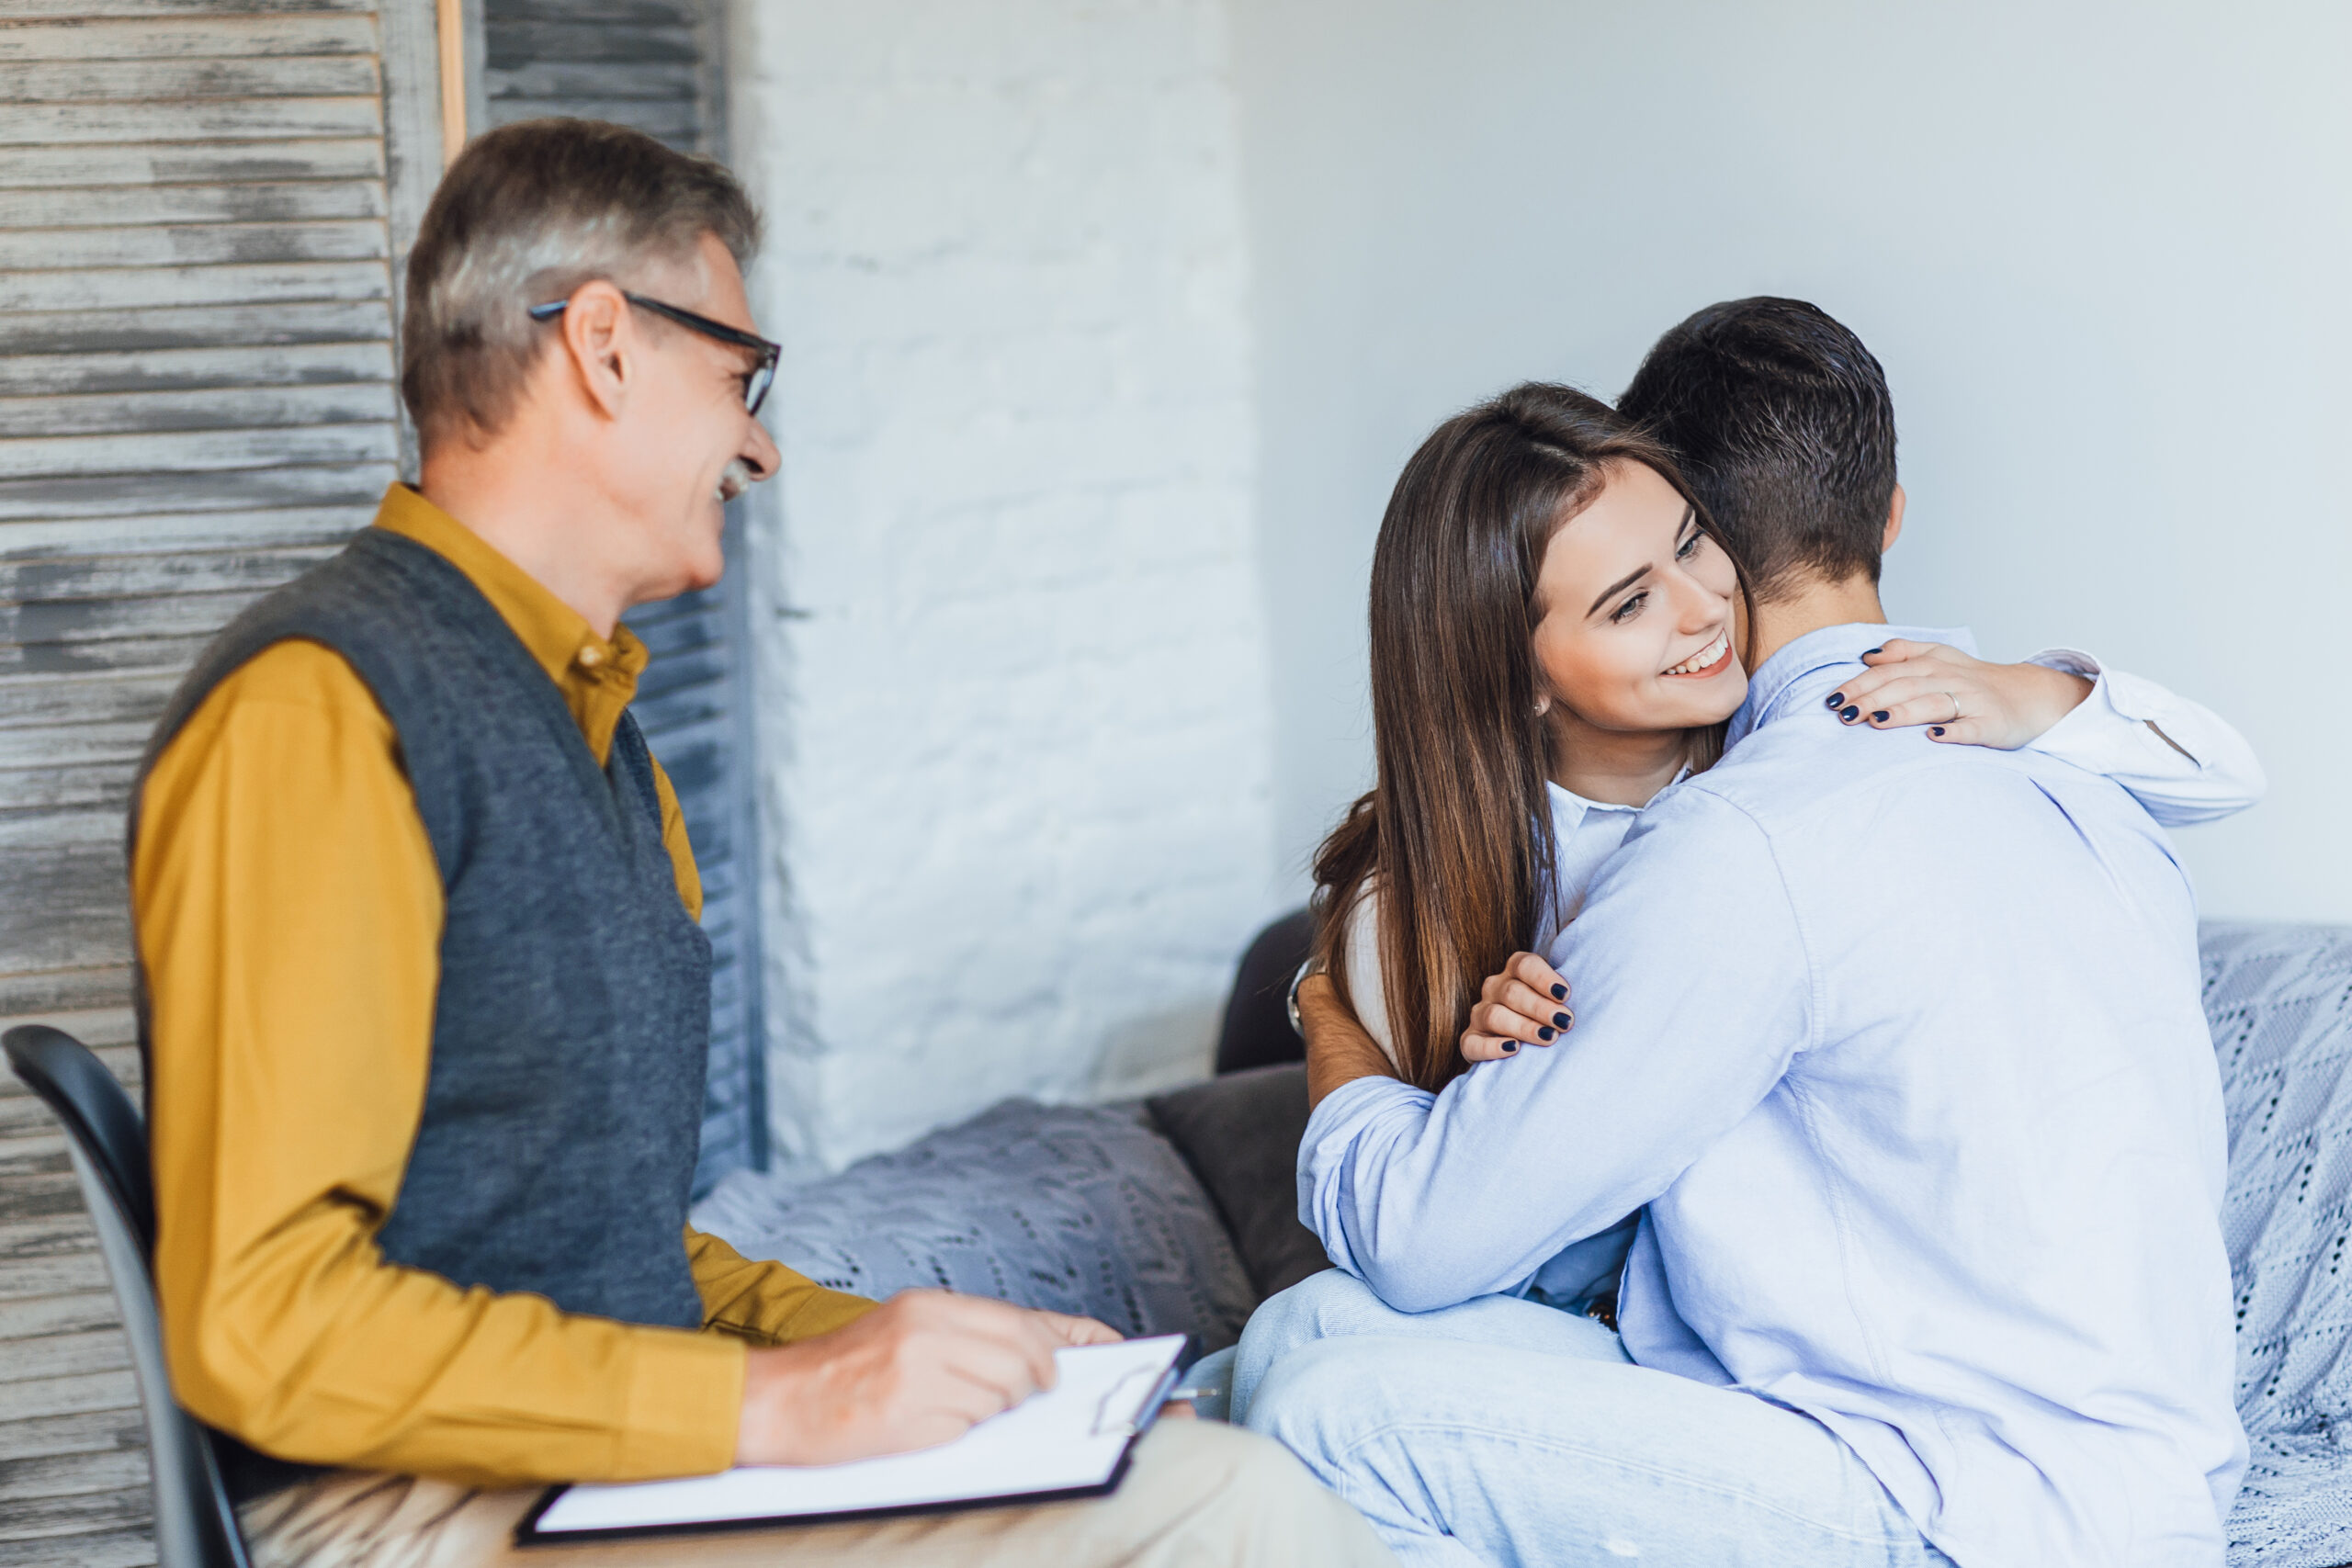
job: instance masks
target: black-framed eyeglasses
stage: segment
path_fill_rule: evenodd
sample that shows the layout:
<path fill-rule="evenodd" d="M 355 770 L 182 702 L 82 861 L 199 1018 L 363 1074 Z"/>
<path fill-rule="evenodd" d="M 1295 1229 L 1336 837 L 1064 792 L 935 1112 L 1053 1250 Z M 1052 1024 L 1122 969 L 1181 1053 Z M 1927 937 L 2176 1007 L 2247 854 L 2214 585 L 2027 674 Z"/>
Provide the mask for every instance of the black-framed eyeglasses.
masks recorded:
<path fill-rule="evenodd" d="M 679 307 L 625 290 L 623 297 L 630 303 L 718 342 L 752 350 L 760 355 L 759 362 L 745 380 L 744 396 L 747 412 L 756 414 L 773 383 L 782 345 Z M 569 301 L 560 299 L 529 308 L 528 314 L 537 321 L 550 321 L 565 310 Z"/>

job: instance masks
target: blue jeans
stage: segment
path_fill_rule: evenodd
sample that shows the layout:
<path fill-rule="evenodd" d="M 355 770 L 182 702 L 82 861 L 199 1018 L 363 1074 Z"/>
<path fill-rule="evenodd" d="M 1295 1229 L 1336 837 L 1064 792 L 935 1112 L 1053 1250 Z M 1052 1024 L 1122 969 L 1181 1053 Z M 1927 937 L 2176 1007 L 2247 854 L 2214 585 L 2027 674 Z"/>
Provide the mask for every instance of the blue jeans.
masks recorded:
<path fill-rule="evenodd" d="M 1265 1302 L 1247 1326 L 1233 1366 L 1231 1418 L 1283 1441 L 1324 1483 L 1362 1510 L 1407 1568 L 1697 1565 L 1725 1568 L 1951 1568 L 1847 1446 L 1812 1418 L 1754 1396 L 1631 1364 L 1615 1336 L 1597 1323 L 1522 1300 L 1494 1295 L 1427 1314 L 1396 1313 L 1355 1278 L 1332 1269 Z"/>

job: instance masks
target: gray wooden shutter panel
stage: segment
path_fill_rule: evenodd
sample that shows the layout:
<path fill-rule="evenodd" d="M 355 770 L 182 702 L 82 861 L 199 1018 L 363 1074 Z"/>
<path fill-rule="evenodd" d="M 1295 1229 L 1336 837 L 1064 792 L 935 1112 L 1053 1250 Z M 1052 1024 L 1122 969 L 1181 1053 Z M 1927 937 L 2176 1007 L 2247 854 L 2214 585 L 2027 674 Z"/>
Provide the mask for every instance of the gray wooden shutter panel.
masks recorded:
<path fill-rule="evenodd" d="M 704 927 L 712 942 L 715 964 L 710 1072 L 696 1190 L 703 1191 L 730 1169 L 766 1167 L 767 1136 L 749 724 L 748 627 L 744 601 L 740 508 L 730 508 L 727 548 L 733 570 L 718 588 L 645 608 L 628 618 L 654 656 L 633 710 L 678 792 L 705 886 Z M 491 126 L 556 114 L 601 118 L 634 127 L 685 152 L 722 152 L 717 7 L 707 0 L 482 0 L 478 99 Z"/>
<path fill-rule="evenodd" d="M 423 75 L 416 17 L 358 0 L 206 4 L 179 0 L 14 0 L 0 28 L 0 876 L 14 895 L 0 914 L 0 1013 L 120 1006 L 129 952 L 119 826 L 143 731 L 198 647 L 247 601 L 323 556 L 368 516 L 403 454 L 394 378 L 392 264 L 400 208 L 413 220 L 435 169 L 437 147 L 391 146 L 386 73 Z"/>
<path fill-rule="evenodd" d="M 135 1086 L 122 824 L 130 775 L 151 725 L 198 649 L 246 603 L 328 554 L 366 521 L 410 448 L 393 390 L 397 264 L 439 170 L 438 90 L 430 0 L 6 0 L 0 4 L 0 1026 L 30 1015 L 57 1018 Z M 11 1461 L 9 1502 L 0 1508 L 0 1562 L 153 1562 L 141 1426 L 104 1271 L 52 1122 L 11 1077 L 0 1087 L 0 1447 Z"/>

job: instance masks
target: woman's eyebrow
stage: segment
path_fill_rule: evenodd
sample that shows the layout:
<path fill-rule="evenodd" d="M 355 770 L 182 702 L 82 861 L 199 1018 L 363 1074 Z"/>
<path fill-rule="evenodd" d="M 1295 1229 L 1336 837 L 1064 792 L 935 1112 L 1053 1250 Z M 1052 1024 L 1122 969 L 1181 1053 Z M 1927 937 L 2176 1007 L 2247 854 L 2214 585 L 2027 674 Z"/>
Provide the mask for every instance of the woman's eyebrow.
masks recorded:
<path fill-rule="evenodd" d="M 1588 611 L 1588 617 L 1599 611 L 1606 602 L 1636 582 L 1652 570 L 1652 564 L 1646 563 L 1604 590 L 1595 600 Z M 1696 506 L 1686 502 L 1686 509 L 1675 536 L 1678 540 L 1697 523 Z"/>
<path fill-rule="evenodd" d="M 1650 563 L 1645 564 L 1602 591 L 1588 610 L 1588 616 L 1599 611 L 1605 603 L 1648 574 L 1653 569 Z"/>

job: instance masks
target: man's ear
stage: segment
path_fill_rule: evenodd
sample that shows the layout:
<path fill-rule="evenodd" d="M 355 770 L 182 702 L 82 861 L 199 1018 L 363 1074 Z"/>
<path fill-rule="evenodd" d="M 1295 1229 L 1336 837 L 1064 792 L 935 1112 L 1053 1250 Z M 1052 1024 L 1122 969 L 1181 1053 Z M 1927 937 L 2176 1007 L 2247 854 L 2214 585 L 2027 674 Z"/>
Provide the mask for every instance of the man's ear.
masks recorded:
<path fill-rule="evenodd" d="M 565 310 L 559 318 L 564 344 L 582 390 L 607 419 L 617 418 L 624 405 L 635 367 L 635 322 L 624 294 L 611 283 L 599 279 L 584 284 L 570 297 Z"/>
<path fill-rule="evenodd" d="M 1882 542 L 1882 555 L 1892 549 L 1901 534 L 1906 502 L 1905 492 L 1899 482 L 1894 487 Z"/>

